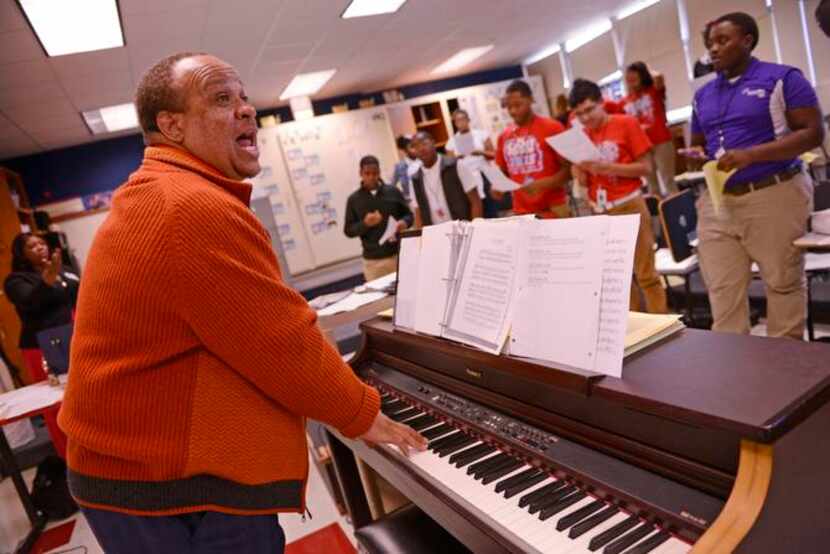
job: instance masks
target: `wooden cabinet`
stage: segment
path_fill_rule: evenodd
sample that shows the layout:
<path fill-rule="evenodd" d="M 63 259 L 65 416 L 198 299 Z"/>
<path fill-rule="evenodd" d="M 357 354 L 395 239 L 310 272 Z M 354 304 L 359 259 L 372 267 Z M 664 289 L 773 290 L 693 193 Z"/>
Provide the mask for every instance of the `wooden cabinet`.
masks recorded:
<path fill-rule="evenodd" d="M 448 132 L 440 102 L 435 102 L 413 106 L 411 107 L 417 130 L 427 132 L 432 136 L 436 143 L 436 147 L 441 148 L 446 145 L 449 137 Z"/>
<path fill-rule="evenodd" d="M 11 246 L 14 238 L 21 232 L 21 228 L 18 210 L 13 201 L 11 191 L 18 191 L 21 186 L 19 175 L 0 167 L 0 345 L 10 361 L 26 374 L 22 356 L 18 347 L 18 343 L 21 326 L 17 313 L 2 289 L 2 284 L 11 270 L 12 256 Z"/>

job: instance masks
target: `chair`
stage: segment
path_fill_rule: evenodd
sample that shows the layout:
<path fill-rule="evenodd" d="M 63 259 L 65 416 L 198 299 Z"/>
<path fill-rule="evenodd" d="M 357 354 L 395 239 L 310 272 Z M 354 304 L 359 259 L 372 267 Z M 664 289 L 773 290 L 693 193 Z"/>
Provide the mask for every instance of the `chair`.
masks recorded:
<path fill-rule="evenodd" d="M 826 181 L 818 181 L 814 188 L 814 210 L 819 211 L 827 209 L 830 209 L 830 181 L 824 180 Z"/>
<path fill-rule="evenodd" d="M 667 245 L 670 250 L 675 261 L 680 262 L 694 255 L 693 246 L 697 238 L 697 216 L 694 196 L 691 191 L 687 190 L 668 197 L 659 203 L 659 215 Z"/>
<path fill-rule="evenodd" d="M 401 508 L 382 518 L 355 531 L 355 535 L 361 554 L 470 554 L 468 549 L 415 505 L 411 504 Z"/>

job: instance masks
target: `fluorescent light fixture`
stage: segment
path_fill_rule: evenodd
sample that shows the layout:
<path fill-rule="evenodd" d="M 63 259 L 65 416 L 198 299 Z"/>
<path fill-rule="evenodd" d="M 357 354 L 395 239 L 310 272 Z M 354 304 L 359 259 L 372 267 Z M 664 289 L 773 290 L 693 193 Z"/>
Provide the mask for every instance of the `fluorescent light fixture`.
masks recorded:
<path fill-rule="evenodd" d="M 86 0 L 82 1 L 18 0 L 26 18 L 47 55 L 51 57 L 125 46 L 124 38 L 116 0 Z"/>
<path fill-rule="evenodd" d="M 354 18 L 395 12 L 404 4 L 406 0 L 353 0 L 341 16 L 343 18 Z"/>
<path fill-rule="evenodd" d="M 772 0 L 766 0 L 765 5 L 766 3 L 766 8 L 771 8 L 773 7 Z"/>
<path fill-rule="evenodd" d="M 280 96 L 280 100 L 284 100 L 300 96 L 309 96 L 318 92 L 332 77 L 336 73 L 335 69 L 321 71 L 296 75 L 284 90 Z"/>
<path fill-rule="evenodd" d="M 133 103 L 126 103 L 82 112 L 83 117 L 93 134 L 98 134 L 107 133 L 135 128 L 139 126 L 136 110 Z"/>
<path fill-rule="evenodd" d="M 611 83 L 622 79 L 623 76 L 621 70 L 617 70 L 612 73 L 604 77 L 596 83 L 600 86 L 604 86 Z"/>
<path fill-rule="evenodd" d="M 693 109 L 691 105 L 687 105 L 676 109 L 670 110 L 666 113 L 667 122 L 670 124 L 688 120 L 691 118 Z"/>
<path fill-rule="evenodd" d="M 431 71 L 432 74 L 451 72 L 465 66 L 484 55 L 494 48 L 494 45 L 490 45 L 468 48 L 461 50 Z"/>
<path fill-rule="evenodd" d="M 572 52 L 591 41 L 611 30 L 612 26 L 610 19 L 605 19 L 587 26 L 575 36 L 565 42 L 565 48 L 568 53 Z"/>
<path fill-rule="evenodd" d="M 523 65 L 530 65 L 542 60 L 548 57 L 556 54 L 560 51 L 560 47 L 558 43 L 550 45 L 539 51 L 530 56 L 523 61 Z"/>
<path fill-rule="evenodd" d="M 617 14 L 617 19 L 622 20 L 643 10 L 659 2 L 661 0 L 638 0 L 622 8 Z"/>

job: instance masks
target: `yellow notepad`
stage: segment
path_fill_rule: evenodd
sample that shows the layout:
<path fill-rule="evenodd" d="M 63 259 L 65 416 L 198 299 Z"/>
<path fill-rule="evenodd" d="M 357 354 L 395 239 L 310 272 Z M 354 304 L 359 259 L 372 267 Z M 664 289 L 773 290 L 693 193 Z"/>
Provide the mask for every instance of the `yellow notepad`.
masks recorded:
<path fill-rule="evenodd" d="M 378 314 L 377 315 L 383 318 L 388 319 L 392 319 L 394 316 L 394 308 L 388 308 L 388 309 L 378 312 Z"/>
<path fill-rule="evenodd" d="M 685 328 L 680 315 L 676 314 L 651 314 L 636 312 L 629 312 L 625 342 L 625 357 Z"/>
<path fill-rule="evenodd" d="M 736 171 L 735 169 L 727 172 L 723 171 L 717 169 L 717 161 L 713 160 L 704 164 L 703 169 L 704 176 L 711 199 L 716 213 L 719 213 L 721 207 L 723 202 L 723 193 L 726 182 Z"/>

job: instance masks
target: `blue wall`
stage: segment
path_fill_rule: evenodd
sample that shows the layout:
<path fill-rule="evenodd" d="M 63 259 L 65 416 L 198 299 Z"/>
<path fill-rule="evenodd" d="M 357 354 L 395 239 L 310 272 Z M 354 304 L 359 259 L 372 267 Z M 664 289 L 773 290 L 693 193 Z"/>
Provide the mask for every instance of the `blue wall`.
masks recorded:
<path fill-rule="evenodd" d="M 112 190 L 121 184 L 141 163 L 144 146 L 140 135 L 133 135 L 2 161 L 4 165 L 21 174 L 32 204 L 39 205 Z M 470 86 L 522 77 L 521 66 L 510 66 L 436 81 L 399 87 L 406 99 Z M 333 105 L 348 103 L 351 109 L 357 109 L 360 99 L 374 98 L 376 105 L 384 104 L 381 92 L 355 94 L 313 101 L 314 112 L 319 115 L 331 113 Z M 283 122 L 292 120 L 290 109 L 285 107 L 259 111 L 258 115 L 279 114 Z"/>

